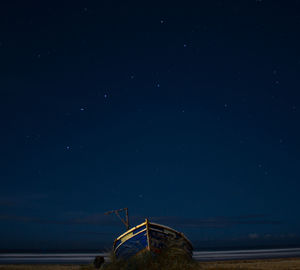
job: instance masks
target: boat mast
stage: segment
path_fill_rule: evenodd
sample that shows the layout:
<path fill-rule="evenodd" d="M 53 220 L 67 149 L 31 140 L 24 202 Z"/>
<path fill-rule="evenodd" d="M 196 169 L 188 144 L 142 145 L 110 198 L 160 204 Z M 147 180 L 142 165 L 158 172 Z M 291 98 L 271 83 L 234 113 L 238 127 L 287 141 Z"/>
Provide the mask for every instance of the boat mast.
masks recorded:
<path fill-rule="evenodd" d="M 104 214 L 108 215 L 113 213 L 116 214 L 116 215 L 122 222 L 126 227 L 126 228 L 128 231 L 130 227 L 129 222 L 128 208 L 121 208 L 123 209 L 113 210 L 109 211 L 105 213 Z M 119 213 L 119 212 L 123 212 L 121 211 L 125 211 L 126 219 L 122 218 Z"/>

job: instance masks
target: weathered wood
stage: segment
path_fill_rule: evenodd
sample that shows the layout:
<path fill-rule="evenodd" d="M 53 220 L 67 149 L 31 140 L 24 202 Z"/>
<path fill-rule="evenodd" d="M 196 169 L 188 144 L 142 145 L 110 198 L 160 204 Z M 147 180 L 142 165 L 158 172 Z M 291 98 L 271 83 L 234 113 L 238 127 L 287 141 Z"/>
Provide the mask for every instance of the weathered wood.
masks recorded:
<path fill-rule="evenodd" d="M 147 218 L 146 219 L 146 229 L 147 237 L 148 247 L 147 248 L 150 252 L 151 250 L 151 245 L 149 244 L 151 244 L 150 240 L 149 227 L 149 222 Z"/>

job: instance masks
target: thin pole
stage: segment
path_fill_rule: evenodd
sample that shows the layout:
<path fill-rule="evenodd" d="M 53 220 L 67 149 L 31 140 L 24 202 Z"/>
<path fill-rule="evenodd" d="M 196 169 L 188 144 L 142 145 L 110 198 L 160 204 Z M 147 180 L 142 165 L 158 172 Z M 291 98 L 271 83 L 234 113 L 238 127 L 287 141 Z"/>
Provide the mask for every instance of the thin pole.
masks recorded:
<path fill-rule="evenodd" d="M 127 226 L 127 230 L 129 230 L 130 226 L 129 221 L 129 217 L 128 208 L 125 208 L 126 214 L 126 220 Z"/>
<path fill-rule="evenodd" d="M 149 226 L 149 222 L 147 218 L 146 218 L 145 222 L 146 220 L 146 228 L 147 238 L 148 248 L 147 246 L 148 251 L 151 251 L 150 242 Z"/>

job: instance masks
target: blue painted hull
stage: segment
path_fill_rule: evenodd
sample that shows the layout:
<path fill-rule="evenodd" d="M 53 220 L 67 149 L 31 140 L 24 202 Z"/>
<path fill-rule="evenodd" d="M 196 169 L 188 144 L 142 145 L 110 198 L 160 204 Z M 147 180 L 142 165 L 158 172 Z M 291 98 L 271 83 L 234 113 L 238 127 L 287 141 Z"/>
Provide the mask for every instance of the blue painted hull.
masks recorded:
<path fill-rule="evenodd" d="M 114 251 L 117 258 L 128 258 L 144 250 L 148 247 L 148 242 L 147 234 L 146 225 L 144 225 L 134 230 L 128 234 L 116 241 L 115 242 L 114 247 Z"/>
<path fill-rule="evenodd" d="M 188 256 L 192 257 L 193 248 L 191 242 L 181 233 L 166 226 L 149 222 L 146 220 L 145 222 L 129 230 L 117 238 L 114 243 L 113 249 L 117 259 L 126 259 L 143 251 L 146 250 L 157 253 L 161 252 L 162 250 L 171 246 L 179 249 L 185 252 Z"/>

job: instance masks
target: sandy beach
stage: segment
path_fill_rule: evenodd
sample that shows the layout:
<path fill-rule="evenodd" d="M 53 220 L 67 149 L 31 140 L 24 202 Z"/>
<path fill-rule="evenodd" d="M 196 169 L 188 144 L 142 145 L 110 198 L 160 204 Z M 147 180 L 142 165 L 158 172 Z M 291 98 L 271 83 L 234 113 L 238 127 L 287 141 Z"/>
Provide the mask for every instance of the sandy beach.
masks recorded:
<path fill-rule="evenodd" d="M 233 270 L 237 269 L 242 270 L 265 270 L 269 269 L 276 270 L 285 270 L 287 269 L 300 270 L 300 258 L 285 258 L 283 259 L 279 259 L 257 260 L 244 260 L 230 261 L 208 262 L 200 262 L 190 269 L 197 270 L 197 269 L 201 270 Z M 0 265 L 0 270 L 91 270 L 96 268 L 90 265 Z"/>

